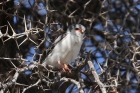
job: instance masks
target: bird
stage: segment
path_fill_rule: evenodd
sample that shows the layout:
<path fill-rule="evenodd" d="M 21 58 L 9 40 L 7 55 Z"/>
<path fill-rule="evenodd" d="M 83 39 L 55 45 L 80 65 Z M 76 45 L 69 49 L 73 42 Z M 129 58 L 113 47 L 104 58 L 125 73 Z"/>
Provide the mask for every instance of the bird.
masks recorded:
<path fill-rule="evenodd" d="M 74 24 L 70 26 L 69 26 L 65 34 L 63 36 L 63 34 L 58 37 L 54 42 L 55 46 L 42 63 L 42 66 L 50 65 L 54 67 L 60 67 L 64 72 L 69 71 L 67 72 L 71 72 L 67 65 L 68 64 L 73 61 L 75 60 L 78 55 L 81 48 L 81 44 L 82 46 L 85 30 L 86 30 L 84 26 L 80 24 Z"/>

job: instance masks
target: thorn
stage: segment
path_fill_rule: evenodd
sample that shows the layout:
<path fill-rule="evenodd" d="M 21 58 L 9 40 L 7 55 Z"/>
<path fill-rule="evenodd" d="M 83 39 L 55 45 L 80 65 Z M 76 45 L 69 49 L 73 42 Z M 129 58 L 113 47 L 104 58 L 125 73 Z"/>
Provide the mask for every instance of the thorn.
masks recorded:
<path fill-rule="evenodd" d="M 14 36 L 16 33 L 15 34 L 14 30 L 8 21 L 7 21 L 13 33 Z"/>
<path fill-rule="evenodd" d="M 16 43 L 19 50 L 20 50 L 17 40 L 15 40 Z"/>
<path fill-rule="evenodd" d="M 27 31 L 27 27 L 25 18 L 25 14 L 24 16 L 24 21 L 25 29 L 25 33 Z"/>
<path fill-rule="evenodd" d="M 24 41 L 19 44 L 20 47 L 27 39 L 27 37 Z"/>
<path fill-rule="evenodd" d="M 34 44 L 39 45 L 31 39 L 30 38 L 28 39 L 34 43 Z"/>

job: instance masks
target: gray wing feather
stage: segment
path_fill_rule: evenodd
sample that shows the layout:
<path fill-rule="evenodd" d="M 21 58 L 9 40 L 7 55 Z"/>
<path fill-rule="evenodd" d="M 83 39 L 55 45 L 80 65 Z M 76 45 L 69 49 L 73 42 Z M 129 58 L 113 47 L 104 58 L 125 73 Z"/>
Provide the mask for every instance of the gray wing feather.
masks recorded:
<path fill-rule="evenodd" d="M 63 39 L 66 35 L 66 33 L 61 35 L 54 41 L 53 45 L 54 44 L 55 45 Z"/>
<path fill-rule="evenodd" d="M 52 51 L 57 43 L 58 43 L 66 36 L 66 32 L 65 34 L 60 35 L 54 42 L 48 50 L 47 52 L 46 50 L 47 56 L 43 62 L 42 66 L 43 64 L 45 67 L 47 63 L 46 62 L 48 56 Z"/>

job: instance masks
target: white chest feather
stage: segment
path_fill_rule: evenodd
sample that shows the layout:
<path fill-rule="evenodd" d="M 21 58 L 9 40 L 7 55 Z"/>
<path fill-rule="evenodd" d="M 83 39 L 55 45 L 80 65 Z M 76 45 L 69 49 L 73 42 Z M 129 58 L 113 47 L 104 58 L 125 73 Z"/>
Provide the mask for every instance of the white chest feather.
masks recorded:
<path fill-rule="evenodd" d="M 82 38 L 80 38 L 74 35 L 68 34 L 65 38 L 56 45 L 53 50 L 49 55 L 50 56 L 48 56 L 46 61 L 48 61 L 47 64 L 55 66 L 58 66 L 57 62 L 60 61 L 62 63 L 68 64 L 69 63 L 73 61 L 77 56 L 80 50 L 82 42 Z"/>

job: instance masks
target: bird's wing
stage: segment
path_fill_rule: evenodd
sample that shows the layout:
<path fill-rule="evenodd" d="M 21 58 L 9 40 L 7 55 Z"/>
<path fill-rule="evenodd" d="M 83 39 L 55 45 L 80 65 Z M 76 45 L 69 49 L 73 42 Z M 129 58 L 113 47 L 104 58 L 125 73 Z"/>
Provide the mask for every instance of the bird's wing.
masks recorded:
<path fill-rule="evenodd" d="M 66 35 L 66 33 L 61 35 L 57 38 L 56 39 L 53 44 L 55 45 L 63 39 Z"/>
<path fill-rule="evenodd" d="M 55 40 L 49 48 L 47 49 L 46 54 L 49 55 L 57 44 L 64 38 L 65 38 L 66 34 L 67 33 L 63 34 L 56 38 Z"/>

